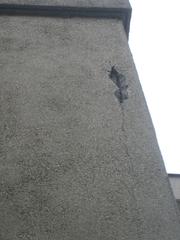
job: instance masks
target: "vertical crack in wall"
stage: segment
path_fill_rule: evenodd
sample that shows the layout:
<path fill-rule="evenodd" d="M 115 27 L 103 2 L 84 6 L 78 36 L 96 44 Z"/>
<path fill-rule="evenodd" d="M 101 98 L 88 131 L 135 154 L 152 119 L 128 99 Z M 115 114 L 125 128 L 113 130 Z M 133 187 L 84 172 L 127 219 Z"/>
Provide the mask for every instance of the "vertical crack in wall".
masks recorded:
<path fill-rule="evenodd" d="M 127 188 L 129 194 L 132 198 L 134 206 L 134 215 L 133 213 L 134 218 L 133 222 L 136 223 L 136 230 L 137 238 L 139 239 L 143 239 L 143 233 L 141 229 L 142 229 L 143 221 L 142 219 L 140 210 L 137 197 L 135 191 L 138 184 L 136 175 L 135 170 L 133 165 L 134 157 L 133 157 L 128 145 L 128 136 L 126 128 L 126 117 L 125 110 L 123 102 L 128 99 L 128 94 L 127 90 L 128 86 L 126 83 L 126 79 L 125 76 L 120 73 L 116 70 L 115 66 L 111 66 L 111 71 L 109 71 L 109 77 L 115 84 L 118 88 L 118 90 L 116 90 L 114 94 L 117 98 L 120 104 L 120 107 L 122 115 L 121 131 L 122 133 L 122 144 L 129 163 L 129 174 L 132 180 L 132 183 L 130 191 L 128 185 Z"/>
<path fill-rule="evenodd" d="M 122 122 L 121 126 L 122 138 L 123 148 L 127 157 L 129 161 L 129 172 L 131 179 L 132 177 L 132 182 L 133 184 L 131 186 L 130 196 L 131 196 L 133 200 L 135 213 L 133 214 L 134 218 L 133 222 L 137 223 L 136 224 L 136 232 L 138 239 L 143 239 L 142 229 L 143 221 L 142 219 L 140 210 L 137 197 L 135 192 L 137 184 L 138 184 L 137 182 L 135 170 L 133 164 L 134 159 L 128 145 L 128 136 L 126 128 L 126 118 L 125 109 L 123 104 L 120 104 L 120 107 L 122 115 Z"/>

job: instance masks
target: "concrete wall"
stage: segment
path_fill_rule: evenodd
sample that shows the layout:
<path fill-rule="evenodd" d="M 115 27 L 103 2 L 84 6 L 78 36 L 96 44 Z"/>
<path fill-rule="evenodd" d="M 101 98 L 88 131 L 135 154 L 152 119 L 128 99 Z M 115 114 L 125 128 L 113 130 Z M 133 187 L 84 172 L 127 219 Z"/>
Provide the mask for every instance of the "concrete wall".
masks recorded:
<path fill-rule="evenodd" d="M 0 83 L 0 144 L 0 239 L 26 239 L 101 240 L 131 240 L 147 239 L 170 240 L 178 240 L 180 236 L 178 210 L 170 188 L 168 179 L 157 143 L 154 131 L 142 91 L 129 49 L 125 32 L 121 20 L 74 19 L 19 17 L 0 16 L 0 50 L 1 54 L 0 63 L 1 74 Z M 118 90 L 116 86 L 109 78 L 110 63 L 116 65 L 120 73 L 125 76 L 128 85 L 129 99 L 120 104 L 114 93 Z"/>

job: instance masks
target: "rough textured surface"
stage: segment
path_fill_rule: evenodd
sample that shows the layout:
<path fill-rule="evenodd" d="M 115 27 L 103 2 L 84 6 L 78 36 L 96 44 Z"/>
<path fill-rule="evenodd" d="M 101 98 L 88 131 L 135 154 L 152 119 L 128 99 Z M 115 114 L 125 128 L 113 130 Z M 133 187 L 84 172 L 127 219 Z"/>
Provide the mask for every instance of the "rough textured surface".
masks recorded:
<path fill-rule="evenodd" d="M 86 7 L 108 7 L 115 8 L 120 7 L 129 8 L 130 6 L 129 1 L 125 0 L 42 0 L 44 1 L 40 0 L 0 0 L 0 3 L 4 3 L 19 4 L 26 4 L 45 5 L 58 5 L 67 6 Z"/>
<path fill-rule="evenodd" d="M 1 54 L 0 63 L 1 76 L 0 83 L 0 239 L 27 240 L 117 240 L 121 239 L 126 240 L 179 240 L 180 230 L 177 207 L 169 185 L 168 178 L 160 154 L 153 128 L 144 98 L 129 50 L 123 26 L 119 20 L 73 19 L 18 17 L 0 17 L 0 50 Z M 119 70 L 126 78 L 128 84 L 129 98 L 121 105 L 115 95 L 116 87 L 107 74 L 110 67 L 110 62 L 117 65 Z"/>

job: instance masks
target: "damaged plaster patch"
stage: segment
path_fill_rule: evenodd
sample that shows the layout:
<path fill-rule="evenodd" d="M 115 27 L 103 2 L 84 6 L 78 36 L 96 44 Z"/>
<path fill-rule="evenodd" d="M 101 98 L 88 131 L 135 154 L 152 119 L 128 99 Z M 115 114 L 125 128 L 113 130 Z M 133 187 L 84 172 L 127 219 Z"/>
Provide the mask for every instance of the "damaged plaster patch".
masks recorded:
<path fill-rule="evenodd" d="M 126 79 L 124 75 L 120 73 L 116 70 L 115 66 L 112 66 L 110 71 L 109 72 L 109 76 L 111 80 L 115 83 L 118 88 L 118 90 L 116 90 L 114 94 L 115 94 L 115 95 L 121 104 L 124 100 L 128 99 L 128 90 L 127 92 L 128 85 L 126 83 Z"/>

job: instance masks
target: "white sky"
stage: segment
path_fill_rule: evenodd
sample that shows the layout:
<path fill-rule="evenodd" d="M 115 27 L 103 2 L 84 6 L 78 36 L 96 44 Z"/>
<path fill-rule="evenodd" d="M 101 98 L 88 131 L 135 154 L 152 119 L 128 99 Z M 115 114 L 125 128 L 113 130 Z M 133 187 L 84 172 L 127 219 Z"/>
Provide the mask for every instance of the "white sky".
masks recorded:
<path fill-rule="evenodd" d="M 155 128 L 159 144 L 166 168 L 168 173 L 180 173 L 180 13 L 180 0 L 148 0 L 130 0 L 133 10 L 131 22 L 130 37 L 129 41 L 131 49 L 141 82 Z"/>

